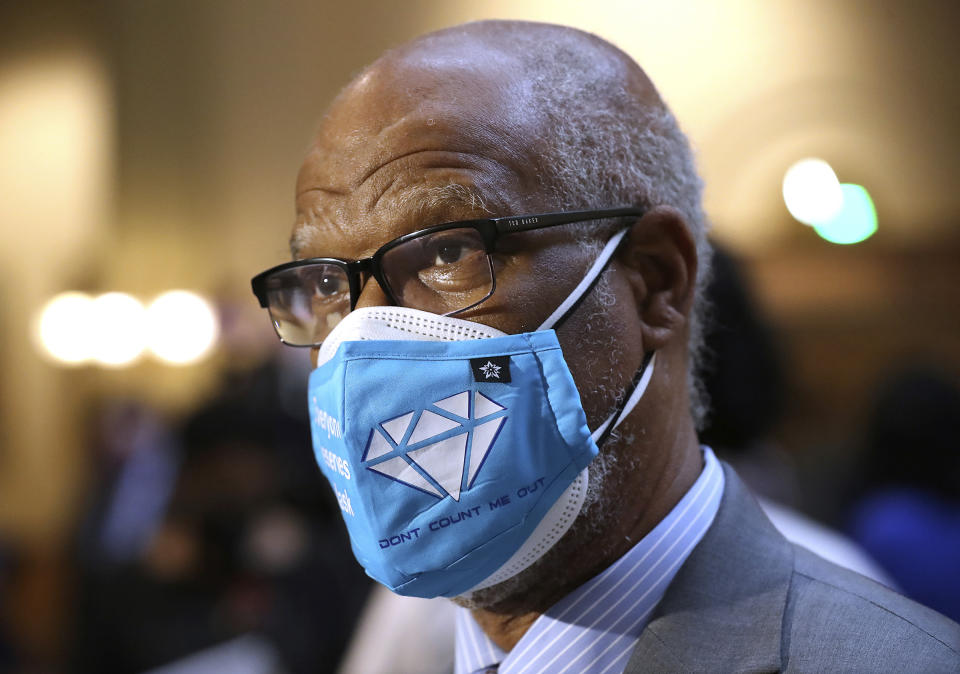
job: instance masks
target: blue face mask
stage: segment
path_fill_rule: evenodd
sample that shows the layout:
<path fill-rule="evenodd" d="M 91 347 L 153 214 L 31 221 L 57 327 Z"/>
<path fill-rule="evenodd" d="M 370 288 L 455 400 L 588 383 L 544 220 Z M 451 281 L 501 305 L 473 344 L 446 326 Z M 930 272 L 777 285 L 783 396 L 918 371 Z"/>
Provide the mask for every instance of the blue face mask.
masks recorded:
<path fill-rule="evenodd" d="M 334 491 L 349 531 L 354 554 L 370 576 L 399 594 L 424 597 L 455 596 L 504 581 L 536 561 L 565 533 L 581 509 L 586 491 L 588 466 L 606 436 L 637 403 L 652 374 L 652 358 L 644 362 L 616 412 L 591 434 L 576 388 L 552 327 L 572 311 L 601 274 L 624 233 L 612 238 L 583 281 L 537 332 L 509 335 L 480 324 L 401 307 L 376 307 L 354 310 L 326 338 L 308 384 L 313 443 L 317 460 Z"/>

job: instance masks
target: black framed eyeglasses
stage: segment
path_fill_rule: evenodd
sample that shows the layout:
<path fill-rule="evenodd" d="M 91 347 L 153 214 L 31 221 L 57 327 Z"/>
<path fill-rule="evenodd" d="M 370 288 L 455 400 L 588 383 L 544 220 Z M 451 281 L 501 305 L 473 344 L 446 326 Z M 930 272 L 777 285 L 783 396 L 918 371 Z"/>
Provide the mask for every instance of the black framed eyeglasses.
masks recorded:
<path fill-rule="evenodd" d="M 371 257 L 353 261 L 330 258 L 308 258 L 278 265 L 253 277 L 252 288 L 261 306 L 268 310 L 278 337 L 287 345 L 307 347 L 319 346 L 340 320 L 356 306 L 365 278 L 373 276 L 393 304 L 445 315 L 454 315 L 472 309 L 491 297 L 497 288 L 492 257 L 499 236 L 578 222 L 630 216 L 640 217 L 646 212 L 640 208 L 622 207 L 612 209 L 534 214 L 452 222 L 429 227 L 400 237 L 384 244 Z"/>

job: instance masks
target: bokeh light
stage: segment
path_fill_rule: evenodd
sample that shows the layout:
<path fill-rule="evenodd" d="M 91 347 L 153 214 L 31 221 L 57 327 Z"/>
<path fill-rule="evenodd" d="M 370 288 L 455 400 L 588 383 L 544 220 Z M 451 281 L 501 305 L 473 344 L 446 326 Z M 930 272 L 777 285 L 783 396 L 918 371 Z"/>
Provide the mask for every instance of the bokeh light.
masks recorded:
<path fill-rule="evenodd" d="M 90 342 L 91 356 L 97 363 L 109 367 L 117 367 L 129 365 L 139 358 L 146 346 L 146 314 L 142 303 L 130 295 L 118 292 L 109 292 L 95 298 L 91 304 L 89 317 L 91 337 Z"/>
<path fill-rule="evenodd" d="M 50 299 L 40 311 L 37 323 L 36 336 L 43 351 L 57 362 L 69 365 L 77 365 L 87 362 L 91 356 L 90 312 L 93 299 L 88 295 L 78 292 L 64 292 Z"/>
<path fill-rule="evenodd" d="M 147 311 L 147 319 L 149 334 L 149 349 L 159 359 L 170 364 L 183 365 L 197 362 L 211 351 L 219 334 L 219 324 L 213 307 L 206 300 L 194 293 L 182 290 L 168 291 L 157 297 L 150 305 Z"/>
<path fill-rule="evenodd" d="M 867 190 L 862 186 L 856 184 L 844 183 L 841 187 L 843 198 L 842 207 L 838 214 L 829 221 L 813 226 L 819 236 L 830 242 L 838 244 L 854 244 L 865 240 L 874 234 L 877 229 L 877 215 L 874 204 Z"/>
<path fill-rule="evenodd" d="M 816 158 L 806 158 L 795 163 L 787 171 L 782 182 L 782 192 L 787 209 L 794 218 L 807 225 L 815 226 L 829 222 L 840 212 L 843 204 L 843 196 L 838 179 L 834 171 L 826 161 Z"/>

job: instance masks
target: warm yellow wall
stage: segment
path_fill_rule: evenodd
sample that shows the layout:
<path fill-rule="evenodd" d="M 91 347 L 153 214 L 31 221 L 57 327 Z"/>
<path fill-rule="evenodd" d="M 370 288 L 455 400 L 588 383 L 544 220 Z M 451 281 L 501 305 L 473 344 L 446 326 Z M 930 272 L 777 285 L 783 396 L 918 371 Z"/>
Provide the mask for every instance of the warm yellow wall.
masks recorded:
<path fill-rule="evenodd" d="M 83 475 L 81 426 L 77 419 L 77 402 L 83 383 L 40 360 L 33 349 L 31 319 L 38 306 L 85 271 L 107 239 L 113 183 L 113 139 L 112 99 L 106 71 L 89 46 L 73 43 L 45 53 L 24 53 L 0 65 L 0 255 L 3 337 L 0 347 L 0 396 L 3 427 L 0 481 L 0 528 L 44 536 L 74 503 L 78 478 Z"/>

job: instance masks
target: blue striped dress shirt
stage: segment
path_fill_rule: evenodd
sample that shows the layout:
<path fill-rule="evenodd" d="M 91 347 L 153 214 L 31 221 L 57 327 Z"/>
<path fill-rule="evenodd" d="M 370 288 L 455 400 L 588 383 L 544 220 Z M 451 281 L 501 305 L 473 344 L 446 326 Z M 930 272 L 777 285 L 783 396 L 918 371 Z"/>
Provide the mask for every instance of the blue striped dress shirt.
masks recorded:
<path fill-rule="evenodd" d="M 455 674 L 471 674 L 495 670 L 500 674 L 574 673 L 579 674 L 622 674 L 639 636 L 676 573 L 710 526 L 718 509 L 724 486 L 723 472 L 711 449 L 703 447 L 704 467 L 699 478 L 668 515 L 646 536 L 611 566 L 563 599 L 536 620 L 512 651 L 505 653 L 490 640 L 465 609 L 457 609 Z"/>

